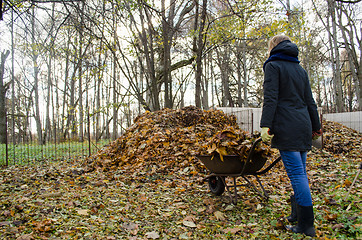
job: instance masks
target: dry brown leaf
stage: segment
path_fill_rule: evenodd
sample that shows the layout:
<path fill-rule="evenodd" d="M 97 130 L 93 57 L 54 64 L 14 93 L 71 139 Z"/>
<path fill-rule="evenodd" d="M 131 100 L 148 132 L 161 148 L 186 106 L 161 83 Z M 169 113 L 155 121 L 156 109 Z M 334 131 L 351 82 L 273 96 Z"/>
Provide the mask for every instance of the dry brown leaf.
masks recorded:
<path fill-rule="evenodd" d="M 34 238 L 32 233 L 28 234 L 22 235 L 15 239 L 18 240 L 33 240 Z"/>
<path fill-rule="evenodd" d="M 337 214 L 327 214 L 327 216 L 326 214 L 324 218 L 329 221 L 333 221 L 337 219 Z"/>
<path fill-rule="evenodd" d="M 196 228 L 197 226 L 193 221 L 187 220 L 183 220 L 183 222 L 182 222 L 184 226 L 191 227 L 192 228 Z"/>
<path fill-rule="evenodd" d="M 138 224 L 132 223 L 134 222 L 130 222 L 128 223 L 124 223 L 122 226 L 123 228 L 127 230 L 133 235 L 137 235 L 139 228 Z"/>
<path fill-rule="evenodd" d="M 225 217 L 223 213 L 219 211 L 215 211 L 214 213 L 214 217 L 215 216 L 217 220 L 221 220 L 221 221 L 225 220 Z"/>
<path fill-rule="evenodd" d="M 77 212 L 79 215 L 84 215 L 85 216 L 89 215 L 89 210 L 87 209 L 78 209 Z"/>
<path fill-rule="evenodd" d="M 222 231 L 227 234 L 229 233 L 234 234 L 235 234 L 243 230 L 241 227 L 236 227 L 234 228 L 227 228 Z"/>
<path fill-rule="evenodd" d="M 158 239 L 160 236 L 158 232 L 154 231 L 150 232 L 147 232 L 145 235 L 147 239 Z"/>

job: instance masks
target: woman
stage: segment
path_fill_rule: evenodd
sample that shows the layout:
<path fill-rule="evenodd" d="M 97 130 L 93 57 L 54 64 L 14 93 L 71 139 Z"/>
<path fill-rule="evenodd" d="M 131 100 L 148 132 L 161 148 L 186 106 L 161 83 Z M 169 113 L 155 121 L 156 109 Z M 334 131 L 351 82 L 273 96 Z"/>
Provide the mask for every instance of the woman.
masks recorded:
<path fill-rule="evenodd" d="M 291 182 L 294 193 L 291 197 L 292 213 L 288 220 L 291 222 L 299 221 L 296 226 L 287 226 L 287 229 L 291 230 L 296 233 L 303 233 L 309 236 L 315 236 L 314 219 L 312 199 L 306 171 L 306 165 L 307 151 L 311 149 L 312 137 L 317 138 L 321 133 L 321 127 L 317 110 L 317 107 L 313 98 L 308 76 L 306 72 L 299 64 L 298 55 L 299 51 L 297 45 L 291 42 L 289 36 L 277 35 L 272 38 L 269 42 L 269 49 L 270 55 L 263 67 L 264 73 L 264 101 L 261 121 L 260 126 L 262 129 L 262 136 L 263 141 L 268 141 L 272 140 L 271 145 L 279 150 L 288 176 Z"/>

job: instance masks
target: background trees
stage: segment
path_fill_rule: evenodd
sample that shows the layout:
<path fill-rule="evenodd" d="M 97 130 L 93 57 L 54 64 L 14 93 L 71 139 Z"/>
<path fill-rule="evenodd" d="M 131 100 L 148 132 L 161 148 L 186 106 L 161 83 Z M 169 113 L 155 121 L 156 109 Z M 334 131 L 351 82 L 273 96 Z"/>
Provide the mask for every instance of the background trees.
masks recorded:
<path fill-rule="evenodd" d="M 267 57 L 267 39 L 276 34 L 289 34 L 299 47 L 301 63 L 308 71 L 317 102 L 326 112 L 361 110 L 362 93 L 361 42 L 361 3 L 324 0 L 297 1 L 292 4 L 287 0 L 274 1 L 270 0 L 222 0 L 208 1 L 204 0 L 146 1 L 137 0 L 117 1 L 3 1 L 3 20 L 1 24 L 1 52 L 6 53 L 9 49 L 11 55 L 4 59 L 0 90 L 8 86 L 5 100 L 12 139 L 34 139 L 43 144 L 47 141 L 73 139 L 81 141 L 92 132 L 95 138 L 117 138 L 139 112 L 194 105 L 206 109 L 217 106 L 260 107 L 262 101 L 263 63 Z"/>

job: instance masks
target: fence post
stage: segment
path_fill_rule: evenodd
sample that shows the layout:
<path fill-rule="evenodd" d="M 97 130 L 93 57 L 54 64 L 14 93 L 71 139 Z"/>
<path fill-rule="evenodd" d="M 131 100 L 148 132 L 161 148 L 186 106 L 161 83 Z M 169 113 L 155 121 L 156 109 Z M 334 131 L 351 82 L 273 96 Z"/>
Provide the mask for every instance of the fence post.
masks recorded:
<path fill-rule="evenodd" d="M 251 134 L 255 133 L 254 132 L 254 113 L 252 109 L 250 110 L 251 112 Z"/>
<path fill-rule="evenodd" d="M 57 159 L 57 127 L 55 119 L 53 120 L 54 122 L 54 143 L 55 155 L 55 159 Z"/>
<path fill-rule="evenodd" d="M 89 109 L 87 112 L 87 116 L 88 126 L 87 124 L 88 132 L 88 142 L 89 152 L 89 156 L 91 156 L 91 144 L 90 129 L 90 122 Z"/>
<path fill-rule="evenodd" d="M 324 138 L 323 135 L 324 137 L 323 130 L 323 111 L 321 108 L 320 113 L 320 120 L 322 132 L 321 139 L 321 145 L 322 145 L 321 147 L 323 150 L 324 146 L 324 140 L 323 142 Z"/>
<path fill-rule="evenodd" d="M 7 110 L 5 107 L 5 140 L 6 144 L 5 142 L 6 147 L 5 145 L 6 157 L 6 166 L 8 166 L 8 132 L 7 125 L 8 127 L 7 122 Z"/>

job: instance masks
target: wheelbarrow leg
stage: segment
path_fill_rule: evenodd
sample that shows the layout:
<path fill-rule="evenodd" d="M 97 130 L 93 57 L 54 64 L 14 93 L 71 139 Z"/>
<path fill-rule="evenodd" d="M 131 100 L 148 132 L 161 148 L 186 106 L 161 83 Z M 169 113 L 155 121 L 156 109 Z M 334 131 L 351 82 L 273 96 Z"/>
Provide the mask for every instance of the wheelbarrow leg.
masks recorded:
<path fill-rule="evenodd" d="M 268 194 L 264 188 L 258 176 L 256 174 L 255 176 L 264 193 L 264 196 L 267 201 L 269 199 L 269 195 Z"/>
<path fill-rule="evenodd" d="M 234 184 L 235 185 L 231 186 L 226 183 L 226 178 L 222 178 L 223 181 L 229 196 L 231 201 L 234 205 L 237 205 L 237 199 L 238 197 L 237 192 L 236 177 L 231 177 L 233 178 L 233 182 Z M 234 189 L 234 197 L 231 190 L 231 189 L 232 186 Z"/>
<path fill-rule="evenodd" d="M 262 197 L 266 199 L 268 199 L 268 196 L 266 192 L 261 183 L 260 179 L 256 176 L 255 176 L 257 180 L 261 186 L 262 190 L 263 190 L 265 195 L 263 195 L 263 193 L 259 190 L 257 188 L 254 183 L 251 182 L 246 176 L 242 176 L 248 183 L 251 187 L 252 186 L 255 191 Z"/>
<path fill-rule="evenodd" d="M 236 177 L 233 177 L 233 181 L 234 187 L 233 185 L 234 189 L 234 196 L 235 204 L 234 202 L 235 206 L 237 203 L 238 193 L 237 195 L 237 190 Z"/>

